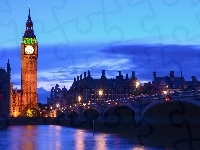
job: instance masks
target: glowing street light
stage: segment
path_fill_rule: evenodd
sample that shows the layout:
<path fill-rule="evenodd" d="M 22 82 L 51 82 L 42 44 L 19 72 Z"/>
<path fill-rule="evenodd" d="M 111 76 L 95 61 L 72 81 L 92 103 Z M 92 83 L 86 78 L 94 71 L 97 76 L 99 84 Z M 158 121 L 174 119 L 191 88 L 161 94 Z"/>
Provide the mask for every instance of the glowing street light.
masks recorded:
<path fill-rule="evenodd" d="M 165 96 L 168 92 L 167 91 L 163 91 L 163 93 Z"/>
<path fill-rule="evenodd" d="M 78 100 L 80 104 L 81 98 L 81 96 L 78 96 Z"/>
<path fill-rule="evenodd" d="M 78 97 L 78 103 L 77 105 L 79 108 L 81 100 L 82 99 L 80 95 Z"/>
<path fill-rule="evenodd" d="M 140 83 L 137 79 L 135 83 L 135 89 L 136 87 L 135 92 L 136 90 L 136 95 L 139 95 L 139 91 Z"/>
<path fill-rule="evenodd" d="M 171 98 L 168 94 L 165 98 L 166 101 L 170 101 L 171 99 Z"/>
<path fill-rule="evenodd" d="M 58 103 L 56 104 L 57 108 L 60 107 L 60 104 Z"/>
<path fill-rule="evenodd" d="M 165 100 L 168 101 L 170 100 L 167 96 Z"/>
<path fill-rule="evenodd" d="M 103 94 L 103 90 L 100 89 L 99 91 L 100 101 L 101 105 L 102 104 L 101 97 Z"/>
<path fill-rule="evenodd" d="M 140 85 L 140 82 L 138 81 L 137 80 L 135 85 L 137 89 Z"/>
<path fill-rule="evenodd" d="M 99 95 L 102 96 L 103 94 L 103 90 L 99 90 Z"/>

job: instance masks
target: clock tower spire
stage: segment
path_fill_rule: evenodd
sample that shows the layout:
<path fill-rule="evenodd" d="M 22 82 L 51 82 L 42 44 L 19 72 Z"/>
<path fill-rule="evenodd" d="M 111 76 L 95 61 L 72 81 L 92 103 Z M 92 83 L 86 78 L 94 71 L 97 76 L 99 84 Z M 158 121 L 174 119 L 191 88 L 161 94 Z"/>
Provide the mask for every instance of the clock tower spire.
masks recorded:
<path fill-rule="evenodd" d="M 21 98 L 21 114 L 22 116 L 26 116 L 28 111 L 35 108 L 36 110 L 37 108 L 38 101 L 37 86 L 37 68 L 38 48 L 38 43 L 36 37 L 34 33 L 33 27 L 33 23 L 31 19 L 30 12 L 30 8 L 29 6 L 28 16 L 27 23 L 26 21 L 26 26 L 24 34 L 22 38 L 21 49 L 21 91 L 22 89 Z"/>
<path fill-rule="evenodd" d="M 34 36 L 33 23 L 31 19 L 30 12 L 30 8 L 29 6 L 29 11 L 28 18 L 26 24 L 26 28 L 23 38 L 36 38 L 35 34 Z"/>

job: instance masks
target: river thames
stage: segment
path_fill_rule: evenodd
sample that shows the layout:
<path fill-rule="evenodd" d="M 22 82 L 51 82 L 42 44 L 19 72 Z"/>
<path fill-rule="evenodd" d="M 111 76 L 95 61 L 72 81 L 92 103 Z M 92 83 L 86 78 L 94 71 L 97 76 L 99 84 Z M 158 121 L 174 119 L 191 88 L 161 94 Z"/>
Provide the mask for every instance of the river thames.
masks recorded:
<path fill-rule="evenodd" d="M 154 150 L 159 150 L 159 148 L 153 147 L 142 147 L 137 144 L 137 140 L 115 134 L 97 133 L 93 134 L 91 131 L 66 127 L 55 125 L 35 125 L 37 126 L 29 125 L 23 126 L 11 126 L 0 130 L 0 149 L 3 150 L 115 150 Z"/>

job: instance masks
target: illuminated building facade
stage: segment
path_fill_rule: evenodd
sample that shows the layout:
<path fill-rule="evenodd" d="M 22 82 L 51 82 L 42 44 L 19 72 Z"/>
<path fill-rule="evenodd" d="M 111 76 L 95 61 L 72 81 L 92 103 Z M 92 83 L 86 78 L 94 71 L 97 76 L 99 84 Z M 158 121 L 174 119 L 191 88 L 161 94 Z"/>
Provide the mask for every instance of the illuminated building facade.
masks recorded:
<path fill-rule="evenodd" d="M 181 72 L 181 76 L 177 77 L 175 77 L 175 73 L 174 71 L 170 71 L 170 75 L 168 76 L 161 77 L 157 77 L 156 72 L 153 72 L 152 90 L 152 94 L 153 93 L 159 94 L 166 90 L 172 91 L 183 90 L 199 90 L 200 88 L 200 83 L 196 78 L 195 76 L 190 77 L 193 79 L 190 81 L 185 81 L 185 80 L 182 74 L 182 70 Z"/>
<path fill-rule="evenodd" d="M 33 108 L 37 108 L 38 103 L 37 84 L 37 67 L 38 49 L 38 45 L 35 34 L 34 35 L 33 24 L 30 14 L 30 9 L 29 7 L 28 21 L 27 19 L 26 25 L 26 29 L 24 34 L 22 38 L 21 49 L 21 91 L 17 90 L 12 90 L 11 95 L 11 111 L 10 115 L 15 117 L 20 116 L 25 116 L 28 110 Z"/>
<path fill-rule="evenodd" d="M 63 89 L 62 90 L 58 88 L 58 86 L 54 88 L 55 87 L 52 88 L 50 96 L 47 100 L 48 104 L 52 106 L 52 105 L 56 105 L 56 103 L 58 103 L 62 106 L 66 106 L 75 105 L 77 106 L 78 97 L 80 96 L 80 101 L 83 105 L 83 103 L 88 104 L 96 104 L 100 102 L 100 101 L 109 100 L 117 100 L 122 101 L 131 97 L 135 95 L 136 95 L 136 83 L 137 79 L 135 76 L 135 72 L 132 72 L 132 76 L 130 79 L 126 73 L 125 79 L 119 70 L 119 75 L 115 78 L 107 79 L 106 75 L 105 74 L 105 70 L 102 70 L 102 75 L 100 79 L 93 79 L 91 75 L 89 69 L 87 76 L 85 71 L 84 76 L 80 75 L 75 78 L 73 83 L 69 90 Z M 99 94 L 99 90 L 102 90 L 101 95 Z M 61 97 L 58 96 L 60 95 Z"/>

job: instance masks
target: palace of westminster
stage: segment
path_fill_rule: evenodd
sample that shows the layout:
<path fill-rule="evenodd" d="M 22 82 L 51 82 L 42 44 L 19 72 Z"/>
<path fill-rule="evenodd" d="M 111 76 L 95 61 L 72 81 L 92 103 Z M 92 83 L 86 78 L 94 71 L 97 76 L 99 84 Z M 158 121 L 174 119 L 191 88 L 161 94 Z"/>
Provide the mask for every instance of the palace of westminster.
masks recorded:
<path fill-rule="evenodd" d="M 114 78 L 109 79 L 106 77 L 105 70 L 102 70 L 102 74 L 100 79 L 93 79 L 88 69 L 88 73 L 84 72 L 83 77 L 81 73 L 81 75 L 76 77 L 72 85 L 68 91 L 65 87 L 60 89 L 58 84 L 54 87 L 52 87 L 50 96 L 47 99 L 47 104 L 54 107 L 58 104 L 62 107 L 76 105 L 79 100 L 83 103 L 90 103 L 94 104 L 101 100 L 122 100 L 127 99 L 139 94 L 161 94 L 163 90 L 176 89 L 188 89 L 199 90 L 200 85 L 200 81 L 197 80 L 195 76 L 192 76 L 192 81 L 185 81 L 184 76 L 177 77 L 174 76 L 174 71 L 170 71 L 169 76 L 157 77 L 156 72 L 153 72 L 153 78 L 152 82 L 144 83 L 144 85 L 138 84 L 139 83 L 135 75 L 135 72 L 132 71 L 132 76 L 129 78 L 127 73 L 125 77 L 121 74 L 121 71 L 119 71 L 119 75 Z M 38 109 L 37 79 L 37 68 L 38 48 L 38 44 L 33 28 L 33 23 L 31 19 L 30 12 L 30 7 L 28 17 L 26 24 L 26 29 L 24 34 L 22 38 L 21 49 L 21 90 L 13 89 L 13 86 L 10 81 L 11 77 L 11 70 L 9 61 L 8 59 L 7 65 L 7 69 L 3 68 L 0 68 L 0 118 L 3 117 L 7 118 L 12 117 L 25 116 L 27 115 L 27 111 L 34 108 Z M 99 93 L 101 89 L 102 93 Z"/>

